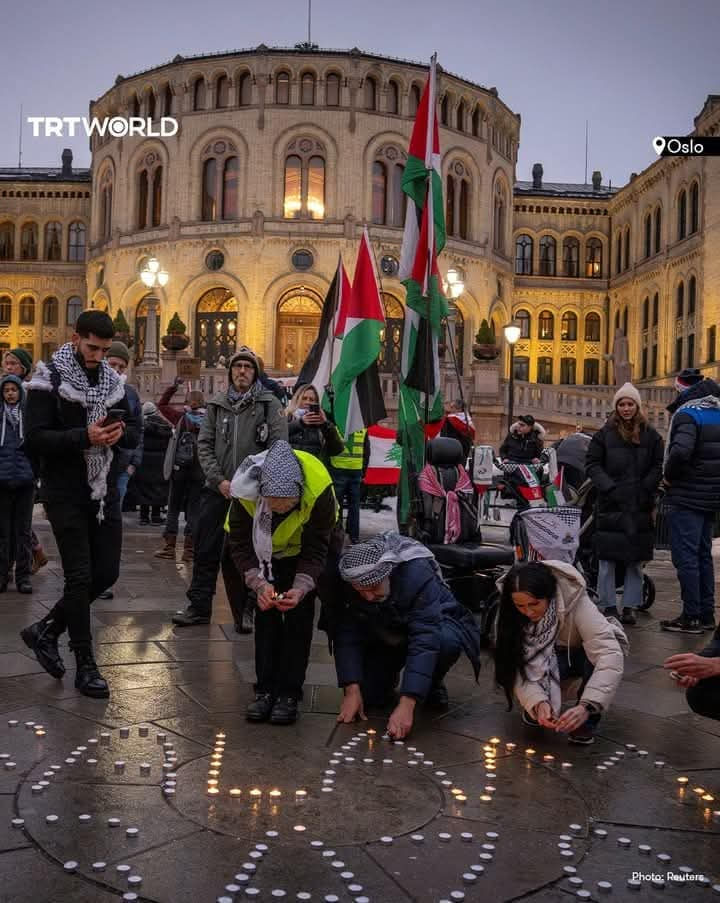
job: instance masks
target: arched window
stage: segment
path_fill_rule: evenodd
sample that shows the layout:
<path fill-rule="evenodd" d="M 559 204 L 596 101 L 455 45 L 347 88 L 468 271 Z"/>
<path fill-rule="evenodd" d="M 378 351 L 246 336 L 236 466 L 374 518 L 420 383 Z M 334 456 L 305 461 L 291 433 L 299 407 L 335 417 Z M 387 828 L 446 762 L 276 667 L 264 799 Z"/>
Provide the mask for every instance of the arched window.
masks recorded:
<path fill-rule="evenodd" d="M 642 326 L 643 330 L 649 330 L 649 310 L 650 304 L 648 295 L 646 296 L 643 302 L 642 307 Z"/>
<path fill-rule="evenodd" d="M 29 296 L 21 297 L 19 308 L 19 326 L 25 326 L 34 325 L 35 321 L 35 299 Z"/>
<path fill-rule="evenodd" d="M 456 129 L 459 131 L 464 131 L 465 127 L 465 104 L 462 100 L 457 106 L 455 120 L 456 118 Z"/>
<path fill-rule="evenodd" d="M 325 214 L 325 151 L 320 142 L 306 138 L 299 138 L 289 144 L 285 161 L 284 178 L 284 218 L 300 218 L 323 219 Z"/>
<path fill-rule="evenodd" d="M 21 260 L 37 260 L 38 256 L 38 228 L 36 223 L 25 223 L 21 229 L 21 243 L 20 254 Z M 84 259 L 84 256 L 79 259 Z"/>
<path fill-rule="evenodd" d="M 364 106 L 366 110 L 373 111 L 377 109 L 377 82 L 373 76 L 366 76 L 364 83 Z"/>
<path fill-rule="evenodd" d="M 73 296 L 67 300 L 67 325 L 73 327 L 76 325 L 77 320 L 83 309 L 83 302 L 81 298 L 77 296 Z"/>
<path fill-rule="evenodd" d="M 244 72 L 239 76 L 238 85 L 238 104 L 241 106 L 249 106 L 252 101 L 252 81 L 250 73 Z"/>
<path fill-rule="evenodd" d="M 615 268 L 616 274 L 620 274 L 622 270 L 622 232 L 618 231 L 616 238 L 615 261 Z"/>
<path fill-rule="evenodd" d="M 282 71 L 277 74 L 275 78 L 275 104 L 288 105 L 290 101 L 290 78 L 289 73 Z"/>
<path fill-rule="evenodd" d="M 599 342 L 601 333 L 601 320 L 599 315 L 595 312 L 591 312 L 586 315 L 585 319 L 584 340 L 587 342 Z"/>
<path fill-rule="evenodd" d="M 141 116 L 141 106 L 139 97 L 137 95 L 133 95 L 133 98 L 131 104 L 131 115 L 137 117 Z"/>
<path fill-rule="evenodd" d="M 529 235 L 521 234 L 516 238 L 515 269 L 515 273 L 521 275 L 532 275 L 533 241 Z"/>
<path fill-rule="evenodd" d="M 514 379 L 517 381 L 525 382 L 529 381 L 529 358 L 524 355 L 514 355 L 514 365 L 513 369 L 514 375 Z"/>
<path fill-rule="evenodd" d="M 203 163 L 202 200 L 201 220 L 205 221 L 211 221 L 216 219 L 217 209 L 217 162 L 215 158 L 210 158 Z"/>
<path fill-rule="evenodd" d="M 201 76 L 196 79 L 193 85 L 193 110 L 195 111 L 204 110 L 206 106 L 206 85 L 204 77 Z"/>
<path fill-rule="evenodd" d="M 0 297 L 0 325 L 7 326 L 11 324 L 12 306 L 12 302 L 10 296 L 4 295 Z"/>
<path fill-rule="evenodd" d="M 14 257 L 14 241 L 15 231 L 14 224 L 8 221 L 0 223 L 0 260 L 12 260 Z"/>
<path fill-rule="evenodd" d="M 620 310 L 616 311 L 615 320 L 615 331 L 620 330 L 621 320 Z"/>
<path fill-rule="evenodd" d="M 221 356 L 227 361 L 236 349 L 238 310 L 237 300 L 229 290 L 223 287 L 215 287 L 205 292 L 198 300 L 195 319 L 195 353 L 210 367 L 217 367 Z M 139 337 L 138 345 L 144 346 L 146 318 Z M 136 316 L 136 326 L 143 313 L 143 306 L 147 310 L 146 304 L 142 301 Z"/>
<path fill-rule="evenodd" d="M 156 97 L 152 88 L 147 92 L 146 101 L 147 118 L 154 120 L 156 115 Z"/>
<path fill-rule="evenodd" d="M 411 116 L 415 116 L 420 104 L 422 92 L 421 88 L 417 84 L 413 84 L 410 89 L 409 101 L 409 113 Z"/>
<path fill-rule="evenodd" d="M 543 310 L 540 314 L 538 320 L 538 340 L 554 340 L 554 315 L 549 310 Z"/>
<path fill-rule="evenodd" d="M 584 362 L 584 374 L 583 383 L 586 385 L 599 385 L 600 363 L 598 359 L 586 359 Z"/>
<path fill-rule="evenodd" d="M 717 355 L 717 327 L 714 325 L 707 329 L 707 362 L 715 362 Z"/>
<path fill-rule="evenodd" d="M 446 182 L 446 226 L 448 235 L 468 239 L 469 175 L 461 161 L 456 161 L 450 165 Z"/>
<path fill-rule="evenodd" d="M 165 85 L 163 96 L 163 115 L 167 117 L 172 116 L 172 89 L 169 83 Z"/>
<path fill-rule="evenodd" d="M 315 77 L 311 72 L 306 72 L 301 77 L 301 105 L 311 106 L 315 105 Z"/>
<path fill-rule="evenodd" d="M 112 172 L 109 166 L 105 171 L 101 179 L 100 204 L 100 236 L 103 241 L 110 240 L 112 232 L 113 181 Z"/>
<path fill-rule="evenodd" d="M 162 195 L 162 166 L 157 166 L 154 172 L 152 184 L 151 217 L 151 225 L 155 227 L 160 225 L 161 219 Z"/>
<path fill-rule="evenodd" d="M 385 315 L 385 326 L 381 333 L 381 350 L 378 360 L 378 370 L 382 373 L 399 373 L 401 363 L 404 325 L 404 308 L 398 299 L 390 294 L 383 292 L 382 297 Z"/>
<path fill-rule="evenodd" d="M 647 213 L 644 219 L 644 256 L 647 258 L 651 256 L 652 250 L 652 219 L 650 213 Z"/>
<path fill-rule="evenodd" d="M 687 195 L 685 190 L 683 189 L 678 196 L 677 209 L 677 239 L 681 240 L 685 238 L 687 233 Z"/>
<path fill-rule="evenodd" d="M 623 332 L 626 337 L 628 336 L 629 315 L 629 311 L 627 305 L 623 311 Z"/>
<path fill-rule="evenodd" d="M 699 186 L 698 182 L 694 182 L 690 189 L 690 215 L 689 234 L 693 234 L 699 230 Z"/>
<path fill-rule="evenodd" d="M 539 264 L 541 276 L 556 276 L 556 241 L 552 236 L 544 235 L 539 242 L 539 251 L 540 257 Z"/>
<path fill-rule="evenodd" d="M 225 108 L 229 106 L 230 92 L 230 83 L 228 77 L 225 75 L 220 75 L 217 79 L 215 85 L 215 108 Z"/>
<path fill-rule="evenodd" d="M 236 146 L 232 141 L 220 139 L 210 142 L 204 149 L 201 206 L 201 217 L 203 221 L 230 220 L 237 218 L 239 206 L 239 159 Z"/>
<path fill-rule="evenodd" d="M 573 312 L 567 312 L 562 315 L 561 324 L 561 339 L 564 341 L 569 341 L 573 342 L 577 340 L 577 332 L 578 322 L 577 315 Z"/>
<path fill-rule="evenodd" d="M 387 98 L 387 112 L 391 114 L 398 114 L 400 105 L 400 90 L 397 82 L 393 80 L 388 81 Z"/>
<path fill-rule="evenodd" d="M 591 237 L 586 243 L 586 257 L 585 276 L 588 278 L 602 278 L 602 243 L 599 238 Z"/>
<path fill-rule="evenodd" d="M 46 298 L 43 303 L 43 315 L 42 322 L 44 326 L 54 327 L 58 325 L 59 309 L 58 299 L 52 296 Z"/>
<path fill-rule="evenodd" d="M 506 208 L 507 210 L 507 203 L 505 191 L 500 182 L 496 182 L 494 196 L 493 225 L 493 248 L 501 254 L 505 254 Z"/>
<path fill-rule="evenodd" d="M 537 382 L 540 384 L 552 384 L 553 380 L 553 357 L 539 357 L 537 361 Z"/>
<path fill-rule="evenodd" d="M 70 224 L 69 229 L 68 256 L 68 261 L 80 262 L 85 260 L 86 244 L 86 228 L 84 223 L 76 221 Z"/>
<path fill-rule="evenodd" d="M 656 254 L 660 252 L 661 246 L 662 222 L 662 212 L 660 207 L 655 209 L 654 220 L 654 250 Z"/>
<path fill-rule="evenodd" d="M 162 168 L 161 161 L 156 152 L 147 153 L 140 164 L 141 168 L 138 174 L 137 205 L 137 224 L 139 229 L 158 226 L 162 218 Z"/>
<path fill-rule="evenodd" d="M 579 259 L 580 241 L 575 237 L 568 237 L 563 240 L 563 266 L 564 276 L 574 278 L 579 276 Z"/>
<path fill-rule="evenodd" d="M 373 162 L 372 181 L 372 222 L 376 224 L 384 224 L 386 221 L 387 197 L 387 172 L 385 164 L 379 161 Z"/>
<path fill-rule="evenodd" d="M 50 261 L 60 261 L 62 254 L 62 225 L 58 222 L 51 222 L 45 225 L 45 260 Z"/>
<path fill-rule="evenodd" d="M 340 106 L 340 95 L 341 81 L 340 76 L 336 73 L 329 73 L 326 78 L 326 106 Z"/>
<path fill-rule="evenodd" d="M 572 385 L 576 384 L 576 365 L 577 363 L 575 358 L 562 358 L 560 362 L 560 384 L 565 385 Z"/>
<path fill-rule="evenodd" d="M 681 320 L 684 316 L 684 311 L 685 289 L 684 282 L 680 281 L 677 286 L 676 291 L 676 318 Z"/>
<path fill-rule="evenodd" d="M 481 119 L 481 114 L 480 107 L 477 105 L 473 111 L 471 122 L 471 132 L 473 137 L 480 137 Z"/>
<path fill-rule="evenodd" d="M 628 226 L 624 233 L 624 270 L 629 269 L 631 264 L 630 256 L 631 238 L 630 228 Z"/>
<path fill-rule="evenodd" d="M 148 184 L 148 173 L 145 168 L 139 173 L 138 182 L 138 197 L 137 220 L 137 229 L 145 229 L 147 225 Z"/>
<path fill-rule="evenodd" d="M 449 113 L 449 100 L 447 94 L 442 97 L 440 108 L 440 119 L 442 125 L 448 125 Z"/>
<path fill-rule="evenodd" d="M 655 293 L 653 299 L 652 322 L 653 327 L 657 326 L 659 322 L 659 293 Z"/>
<path fill-rule="evenodd" d="M 686 367 L 694 367 L 695 349 L 695 337 L 694 333 L 689 333 L 687 337 L 687 354 Z"/>
<path fill-rule="evenodd" d="M 688 316 L 693 316 L 696 311 L 696 300 L 697 291 L 696 278 L 695 276 L 691 276 L 688 282 Z"/>
<path fill-rule="evenodd" d="M 531 322 L 530 313 L 526 310 L 523 309 L 516 312 L 513 318 L 520 328 L 520 339 L 531 339 Z"/>

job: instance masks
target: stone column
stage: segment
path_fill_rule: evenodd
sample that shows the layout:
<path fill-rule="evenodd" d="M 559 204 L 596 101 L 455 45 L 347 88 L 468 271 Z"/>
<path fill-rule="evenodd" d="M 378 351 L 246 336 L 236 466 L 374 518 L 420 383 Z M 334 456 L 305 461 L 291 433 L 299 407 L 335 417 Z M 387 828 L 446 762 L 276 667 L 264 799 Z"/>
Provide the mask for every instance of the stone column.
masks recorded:
<path fill-rule="evenodd" d="M 142 363 L 147 366 L 155 367 L 159 366 L 159 350 L 157 342 L 157 321 L 159 309 L 159 299 L 153 295 L 148 295 L 145 299 L 147 310 L 145 345 Z"/>

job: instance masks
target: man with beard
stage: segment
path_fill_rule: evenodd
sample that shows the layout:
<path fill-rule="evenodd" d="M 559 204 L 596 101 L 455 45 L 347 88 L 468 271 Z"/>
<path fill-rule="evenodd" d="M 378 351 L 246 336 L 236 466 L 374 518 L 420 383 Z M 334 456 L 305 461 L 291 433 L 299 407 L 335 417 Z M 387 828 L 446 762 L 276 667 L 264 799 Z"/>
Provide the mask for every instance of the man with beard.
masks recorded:
<path fill-rule="evenodd" d="M 63 596 L 43 619 L 22 630 L 21 637 L 47 672 L 60 679 L 66 670 L 58 650 L 58 638 L 67 628 L 77 664 L 75 687 L 84 695 L 96 698 L 109 698 L 109 688 L 94 662 L 89 604 L 117 581 L 122 543 L 122 526 L 118 490 L 118 459 L 113 448 L 135 448 L 139 437 L 139 426 L 126 397 L 124 381 L 104 360 L 115 330 L 108 314 L 91 309 L 79 315 L 72 339 L 53 354 L 49 364 L 39 363 L 28 387 L 25 432 L 27 451 L 39 458 L 47 515 L 53 530 L 63 567 L 65 582 Z"/>

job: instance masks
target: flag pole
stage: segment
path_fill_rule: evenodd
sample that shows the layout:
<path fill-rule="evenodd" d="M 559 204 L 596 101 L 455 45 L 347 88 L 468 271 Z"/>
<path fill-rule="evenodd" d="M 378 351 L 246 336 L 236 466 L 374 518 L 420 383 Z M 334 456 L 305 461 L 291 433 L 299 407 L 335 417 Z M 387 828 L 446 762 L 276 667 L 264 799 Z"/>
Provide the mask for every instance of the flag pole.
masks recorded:
<path fill-rule="evenodd" d="M 430 83 L 425 151 L 425 162 L 427 185 L 428 244 L 426 261 L 425 288 L 427 308 L 426 349 L 426 361 L 433 360 L 432 350 L 433 340 L 431 321 L 431 291 L 430 284 L 432 277 L 432 258 L 435 242 L 433 191 L 432 181 L 433 169 L 434 128 L 436 111 L 436 68 L 437 52 L 431 56 L 430 67 Z M 430 401 L 430 377 L 429 372 L 426 376 L 426 389 L 424 403 L 424 427 L 429 423 Z"/>
<path fill-rule="evenodd" d="M 332 331 L 330 338 L 330 362 L 328 376 L 328 382 L 325 387 L 325 393 L 329 399 L 331 420 L 335 425 L 335 391 L 332 382 L 332 377 L 334 366 L 335 332 L 336 319 L 339 305 L 336 305 L 335 312 L 331 323 Z M 341 254 L 338 255 L 338 265 L 336 271 L 339 275 L 341 271 L 342 259 Z M 342 277 L 338 282 L 338 291 L 342 293 Z M 343 439 L 347 438 L 343 435 Z"/>

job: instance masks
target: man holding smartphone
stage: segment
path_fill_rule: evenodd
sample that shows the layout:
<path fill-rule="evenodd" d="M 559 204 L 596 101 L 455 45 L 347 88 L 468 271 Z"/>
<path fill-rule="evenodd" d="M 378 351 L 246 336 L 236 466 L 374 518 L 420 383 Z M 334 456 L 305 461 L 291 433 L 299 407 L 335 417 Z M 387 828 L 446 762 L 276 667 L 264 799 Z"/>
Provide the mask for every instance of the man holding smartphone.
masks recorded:
<path fill-rule="evenodd" d="M 21 636 L 46 671 L 60 679 L 66 670 L 58 649 L 58 638 L 67 628 L 77 664 L 75 686 L 84 696 L 107 698 L 110 691 L 94 660 L 90 619 L 90 603 L 117 581 L 122 543 L 122 526 L 117 481 L 118 458 L 113 448 L 133 449 L 139 440 L 139 425 L 126 398 L 124 380 L 104 360 L 114 333 L 112 321 L 106 313 L 90 310 L 79 314 L 72 340 L 57 350 L 47 365 L 40 362 L 29 385 L 24 435 L 29 452 L 39 458 L 47 512 L 62 562 L 65 581 L 63 596 L 43 619 L 22 630 Z"/>

